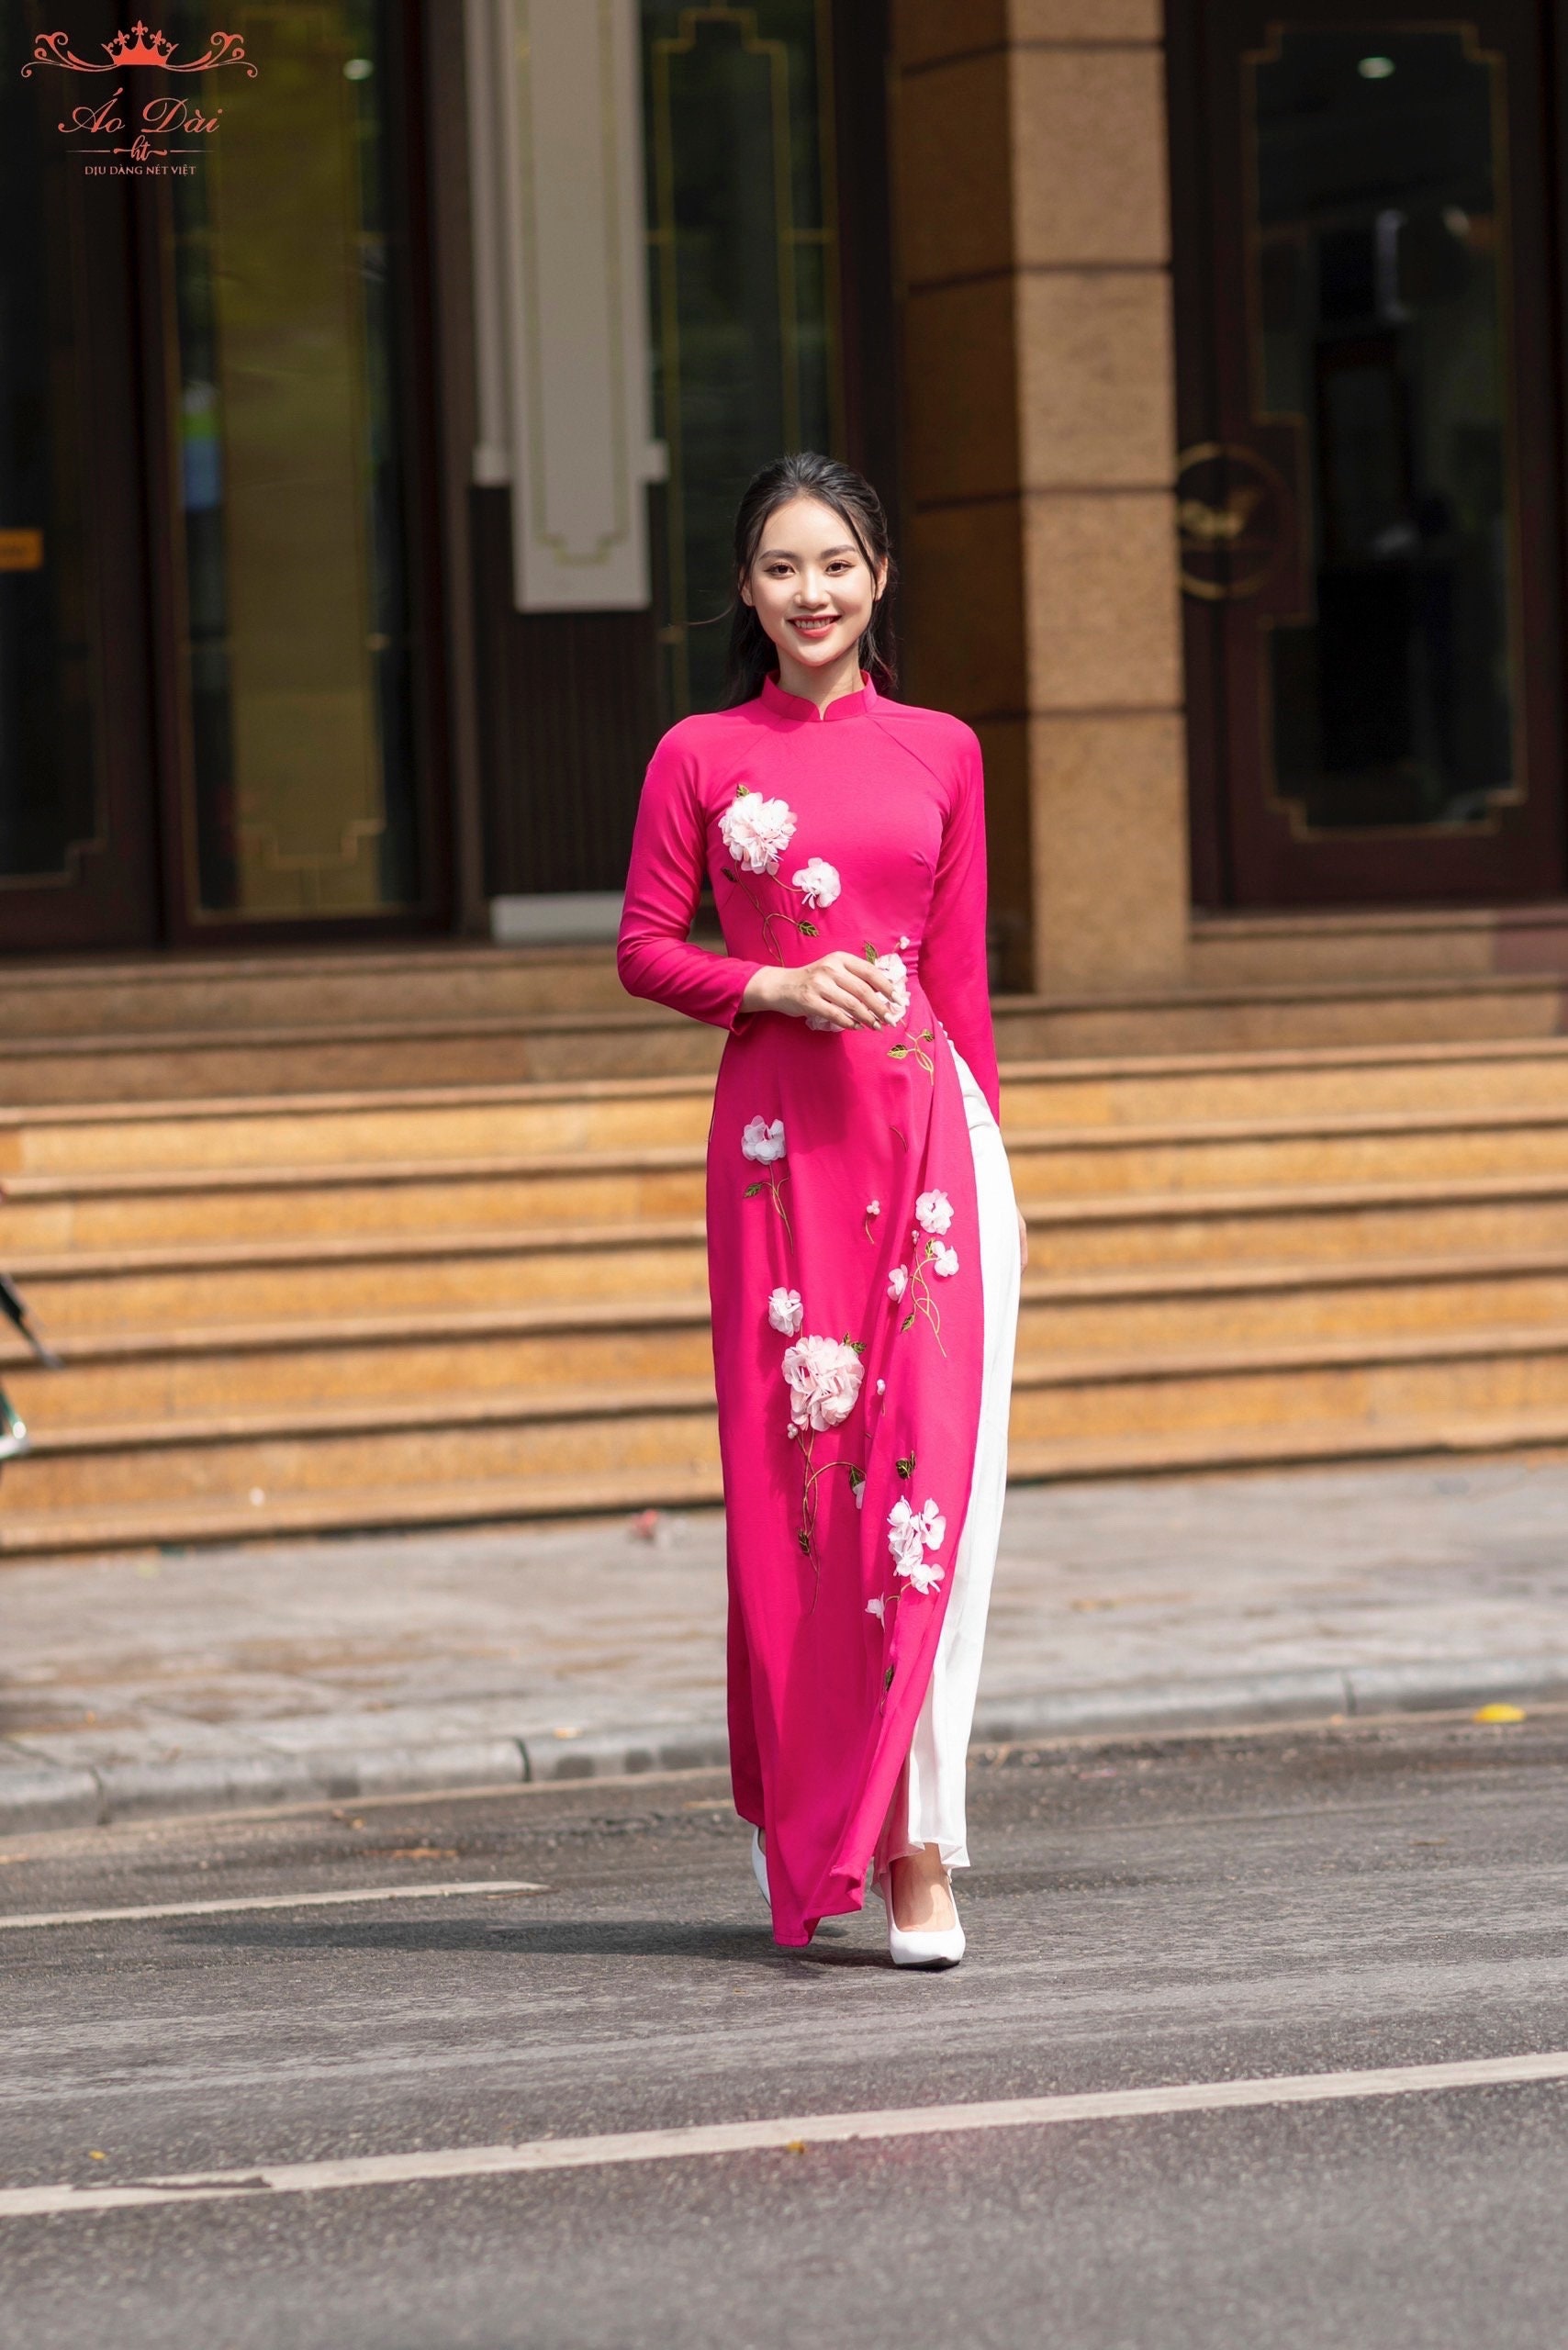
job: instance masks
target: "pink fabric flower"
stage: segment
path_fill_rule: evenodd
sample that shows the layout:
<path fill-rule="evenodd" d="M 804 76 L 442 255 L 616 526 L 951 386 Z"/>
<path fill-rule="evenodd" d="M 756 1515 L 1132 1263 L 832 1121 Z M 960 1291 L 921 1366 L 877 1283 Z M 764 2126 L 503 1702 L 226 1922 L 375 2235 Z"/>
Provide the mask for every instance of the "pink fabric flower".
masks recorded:
<path fill-rule="evenodd" d="M 767 799 L 750 792 L 742 792 L 720 818 L 720 833 L 725 847 L 739 867 L 752 874 L 778 874 L 779 856 L 793 836 L 797 821 L 787 802 L 780 799 Z"/>
<path fill-rule="evenodd" d="M 767 1304 L 767 1315 L 770 1326 L 776 1332 L 788 1337 L 794 1337 L 801 1330 L 803 1315 L 802 1300 L 798 1291 L 778 1286 L 771 1292 Z"/>
<path fill-rule="evenodd" d="M 959 1270 L 959 1261 L 956 1252 L 950 1246 L 936 1244 L 931 1248 L 930 1260 L 933 1271 L 939 1277 L 950 1278 Z"/>
<path fill-rule="evenodd" d="M 790 1406 L 794 1424 L 821 1432 L 839 1427 L 847 1417 L 858 1397 L 864 1376 L 864 1366 L 855 1350 L 842 1342 L 816 1336 L 806 1336 L 785 1352 L 781 1371 L 790 1390 Z"/>
<path fill-rule="evenodd" d="M 910 999 L 907 969 L 901 956 L 894 952 L 876 957 L 875 968 L 879 974 L 892 982 L 893 993 L 884 1018 L 889 1024 L 902 1025 L 908 1017 Z"/>
<path fill-rule="evenodd" d="M 924 1554 L 939 1548 L 946 1535 L 946 1521 L 935 1500 L 928 1498 L 923 1510 L 917 1512 L 901 1496 L 889 1515 L 889 1547 L 895 1562 L 895 1572 L 907 1578 L 914 1591 L 925 1595 L 944 1579 L 945 1568 Z"/>
<path fill-rule="evenodd" d="M 813 910 L 829 907 L 841 894 L 841 879 L 836 868 L 824 859 L 813 856 L 792 876 L 793 886 L 801 890 L 806 906 Z"/>
<path fill-rule="evenodd" d="M 884 1597 L 877 1596 L 868 1601 L 866 1612 L 885 1624 L 886 1609 L 886 1601 Z"/>
<path fill-rule="evenodd" d="M 744 1158 L 766 1166 L 781 1158 L 786 1155 L 785 1127 L 781 1119 L 775 1119 L 770 1125 L 764 1117 L 758 1115 L 752 1118 L 743 1130 L 741 1146 Z"/>
<path fill-rule="evenodd" d="M 908 1286 L 909 1275 L 907 1268 L 902 1265 L 890 1269 L 888 1279 L 888 1293 L 890 1301 L 897 1303 L 902 1300 Z"/>
<path fill-rule="evenodd" d="M 919 1225 L 928 1235 L 945 1235 L 952 1224 L 954 1211 L 948 1195 L 941 1189 L 934 1189 L 919 1195 L 915 1203 L 915 1214 Z"/>

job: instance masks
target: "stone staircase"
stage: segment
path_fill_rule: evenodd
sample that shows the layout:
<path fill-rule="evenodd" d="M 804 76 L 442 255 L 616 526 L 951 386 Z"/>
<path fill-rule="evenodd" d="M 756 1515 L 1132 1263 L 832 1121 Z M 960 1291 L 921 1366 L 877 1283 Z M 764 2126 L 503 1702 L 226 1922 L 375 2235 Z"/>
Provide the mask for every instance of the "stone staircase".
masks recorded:
<path fill-rule="evenodd" d="M 0 1490 L 0 1556 L 694 1503 L 719 1496 L 701 1233 L 702 1161 L 718 1035 L 624 1001 L 606 953 L 411 947 L 390 953 L 10 969 L 0 1088 L 0 1254 L 68 1364 L 47 1374 L 0 1338 L 0 1372 L 36 1438 Z M 1568 1443 L 1568 1065 L 1560 976 L 1414 972 L 1365 985 L 1290 973 L 1118 1003 L 1012 999 L 998 1004 L 1009 1147 L 1032 1229 L 1013 1423 L 1014 1472 L 1030 1478 Z"/>

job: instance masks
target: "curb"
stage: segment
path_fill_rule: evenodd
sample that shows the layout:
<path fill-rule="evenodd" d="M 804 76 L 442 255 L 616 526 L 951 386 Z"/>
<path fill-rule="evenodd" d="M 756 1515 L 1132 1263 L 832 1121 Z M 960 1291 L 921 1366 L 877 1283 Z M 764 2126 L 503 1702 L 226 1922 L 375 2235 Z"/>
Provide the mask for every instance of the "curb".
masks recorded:
<path fill-rule="evenodd" d="M 1453 1661 L 1231 1675 L 1159 1684 L 1132 1684 L 991 1701 L 977 1707 L 972 1741 L 983 1744 L 1083 1734 L 1199 1729 L 1269 1722 L 1342 1722 L 1393 1713 L 1465 1710 L 1495 1700 L 1540 1703 L 1568 1701 L 1567 1655 L 1461 1662 Z"/>
<path fill-rule="evenodd" d="M 722 1725 L 666 1725 L 584 1734 L 568 1741 L 544 1737 L 324 1749 L 274 1756 L 252 1753 L 81 1768 L 49 1764 L 17 1748 L 0 1750 L 0 1837 L 196 1813 L 532 1784 L 551 1784 L 724 1766 L 729 1744 Z M 1170 1683 L 1129 1684 L 988 1700 L 976 1708 L 972 1743 L 988 1746 L 1075 1736 L 1189 1731 L 1279 1722 L 1344 1722 L 1398 1713 L 1459 1711 L 1494 1701 L 1555 1703 L 1568 1701 L 1568 1654 L 1553 1656 L 1245 1673 Z"/>

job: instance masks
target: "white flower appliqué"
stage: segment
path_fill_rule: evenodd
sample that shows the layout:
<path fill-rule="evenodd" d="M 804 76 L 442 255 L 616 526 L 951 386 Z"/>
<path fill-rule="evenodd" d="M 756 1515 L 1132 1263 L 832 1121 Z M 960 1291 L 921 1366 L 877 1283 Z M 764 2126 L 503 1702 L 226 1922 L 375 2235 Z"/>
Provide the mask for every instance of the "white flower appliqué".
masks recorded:
<path fill-rule="evenodd" d="M 782 1119 L 776 1119 L 769 1125 L 762 1115 L 752 1117 L 743 1131 L 741 1147 L 745 1158 L 760 1165 L 768 1165 L 783 1158 L 786 1153 L 785 1127 Z"/>
<path fill-rule="evenodd" d="M 793 1337 L 801 1330 L 803 1315 L 802 1301 L 800 1292 L 779 1286 L 771 1291 L 767 1304 L 767 1318 L 772 1328 L 782 1336 Z"/>
<path fill-rule="evenodd" d="M 915 1213 L 920 1226 L 929 1235 L 945 1235 L 952 1224 L 954 1210 L 948 1195 L 939 1188 L 919 1194 L 915 1205 Z"/>
<path fill-rule="evenodd" d="M 865 1212 L 867 1217 L 875 1217 L 880 1214 L 880 1203 L 879 1200 L 874 1199 L 867 1204 Z"/>
<path fill-rule="evenodd" d="M 790 1407 L 794 1424 L 820 1432 L 837 1427 L 847 1418 L 858 1397 L 865 1371 L 858 1355 L 847 1344 L 816 1336 L 803 1337 L 784 1353 L 781 1371 L 790 1390 Z"/>
<path fill-rule="evenodd" d="M 875 959 L 875 970 L 892 983 L 893 993 L 884 1016 L 886 1024 L 896 1026 L 902 1025 L 908 1017 L 910 1000 L 907 968 L 899 953 L 879 955 Z"/>
<path fill-rule="evenodd" d="M 866 1612 L 885 1624 L 886 1617 L 886 1601 L 884 1596 L 876 1596 L 868 1601 Z"/>
<path fill-rule="evenodd" d="M 793 886 L 801 891 L 805 905 L 813 910 L 826 908 L 834 902 L 841 893 L 841 879 L 836 868 L 824 859 L 813 856 L 792 876 Z"/>
<path fill-rule="evenodd" d="M 901 1496 L 889 1515 L 889 1548 L 895 1561 L 895 1572 L 908 1579 L 913 1590 L 924 1595 L 945 1578 L 945 1568 L 940 1564 L 924 1554 L 939 1548 L 946 1535 L 946 1521 L 934 1500 L 928 1498 L 922 1511 L 917 1512 Z"/>
<path fill-rule="evenodd" d="M 902 1265 L 890 1269 L 888 1281 L 888 1294 L 890 1301 L 896 1303 L 902 1300 L 908 1286 L 909 1275 L 907 1268 Z"/>
<path fill-rule="evenodd" d="M 956 1252 L 950 1246 L 938 1245 L 932 1250 L 930 1260 L 933 1271 L 939 1277 L 950 1278 L 959 1270 L 959 1261 Z"/>
<path fill-rule="evenodd" d="M 780 856 L 793 835 L 797 820 L 788 803 L 780 799 L 769 799 L 744 790 L 720 818 L 720 833 L 725 847 L 740 867 L 753 874 L 777 875 Z"/>

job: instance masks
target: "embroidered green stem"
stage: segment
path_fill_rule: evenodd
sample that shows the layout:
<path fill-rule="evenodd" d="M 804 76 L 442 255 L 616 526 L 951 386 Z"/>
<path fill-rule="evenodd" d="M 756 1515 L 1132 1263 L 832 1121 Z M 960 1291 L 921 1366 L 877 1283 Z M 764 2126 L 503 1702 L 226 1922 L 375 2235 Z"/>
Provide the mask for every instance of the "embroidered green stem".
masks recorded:
<path fill-rule="evenodd" d="M 772 933 L 774 923 L 783 923 L 794 929 L 804 938 L 814 939 L 820 934 L 818 926 L 808 919 L 792 917 L 781 909 L 765 911 L 758 898 L 738 874 L 728 867 L 720 867 L 721 876 L 737 887 L 747 899 L 757 914 L 765 944 L 781 968 L 786 966 L 786 956 Z"/>
<path fill-rule="evenodd" d="M 780 1184 L 783 1178 L 771 1167 L 766 1176 L 746 1186 L 743 1197 L 749 1199 L 765 1192 L 769 1195 L 776 1210 L 783 1222 L 787 1236 L 793 1246 L 792 1227 L 781 1196 Z M 784 1176 L 789 1173 L 786 1167 Z"/>

